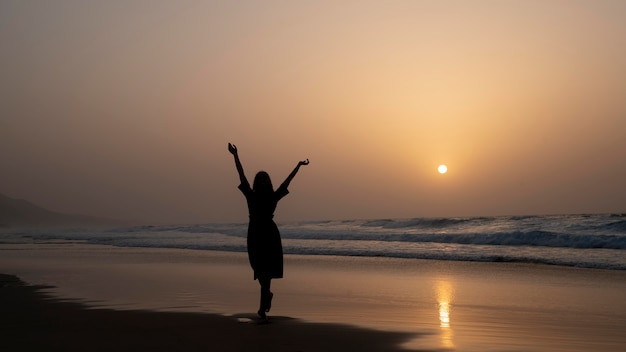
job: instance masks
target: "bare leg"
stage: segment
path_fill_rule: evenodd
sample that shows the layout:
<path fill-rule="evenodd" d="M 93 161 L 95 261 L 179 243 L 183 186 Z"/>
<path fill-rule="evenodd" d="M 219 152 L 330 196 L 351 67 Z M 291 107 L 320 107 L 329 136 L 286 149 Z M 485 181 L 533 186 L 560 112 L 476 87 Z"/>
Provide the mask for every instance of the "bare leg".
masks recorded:
<path fill-rule="evenodd" d="M 258 313 L 261 318 L 266 319 L 266 312 L 269 312 L 273 295 L 270 290 L 271 284 L 271 278 L 258 278 L 261 288 L 260 303 L 260 307 Z"/>

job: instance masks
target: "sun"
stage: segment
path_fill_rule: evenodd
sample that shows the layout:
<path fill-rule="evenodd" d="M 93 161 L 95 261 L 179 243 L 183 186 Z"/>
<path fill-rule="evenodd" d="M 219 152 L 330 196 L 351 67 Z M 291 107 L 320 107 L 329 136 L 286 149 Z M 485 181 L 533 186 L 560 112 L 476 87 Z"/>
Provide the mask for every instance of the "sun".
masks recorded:
<path fill-rule="evenodd" d="M 447 166 L 443 164 L 438 166 L 438 172 L 441 174 L 445 174 L 447 171 Z"/>

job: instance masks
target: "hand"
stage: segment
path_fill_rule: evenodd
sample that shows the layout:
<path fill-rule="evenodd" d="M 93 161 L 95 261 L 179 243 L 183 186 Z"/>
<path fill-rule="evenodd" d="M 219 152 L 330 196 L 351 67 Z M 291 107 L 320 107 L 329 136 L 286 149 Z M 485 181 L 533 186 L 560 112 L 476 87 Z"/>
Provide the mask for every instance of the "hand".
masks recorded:
<path fill-rule="evenodd" d="M 237 147 L 234 145 L 230 143 L 228 145 L 228 149 L 231 154 L 236 155 L 237 155 Z"/>
<path fill-rule="evenodd" d="M 308 157 L 306 160 L 302 161 L 300 161 L 298 165 L 300 166 L 303 165 L 308 165 L 309 163 Z"/>

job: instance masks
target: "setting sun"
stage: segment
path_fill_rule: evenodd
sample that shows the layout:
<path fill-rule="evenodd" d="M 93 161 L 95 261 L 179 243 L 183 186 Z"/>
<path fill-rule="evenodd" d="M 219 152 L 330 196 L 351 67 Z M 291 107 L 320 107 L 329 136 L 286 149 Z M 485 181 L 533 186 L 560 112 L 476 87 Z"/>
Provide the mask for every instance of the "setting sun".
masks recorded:
<path fill-rule="evenodd" d="M 445 174 L 447 171 L 447 166 L 443 164 L 438 166 L 438 172 L 441 174 Z"/>

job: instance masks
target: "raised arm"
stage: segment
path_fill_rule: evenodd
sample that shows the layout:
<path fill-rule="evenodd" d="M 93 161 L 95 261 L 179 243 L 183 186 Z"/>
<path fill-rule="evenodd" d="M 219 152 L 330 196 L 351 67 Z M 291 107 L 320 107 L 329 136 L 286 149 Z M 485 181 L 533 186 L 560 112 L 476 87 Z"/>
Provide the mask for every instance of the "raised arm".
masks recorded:
<path fill-rule="evenodd" d="M 285 180 L 281 185 L 281 187 L 286 188 L 287 188 L 292 180 L 295 176 L 299 170 L 300 166 L 307 165 L 309 164 L 309 160 L 307 159 L 303 161 L 300 161 L 294 169 L 288 176 Z"/>
<path fill-rule="evenodd" d="M 239 175 L 240 181 L 242 184 L 247 182 L 246 176 L 245 176 L 243 168 L 239 158 L 238 155 L 237 147 L 229 142 L 228 147 L 228 149 L 231 154 L 233 154 L 237 171 Z"/>

